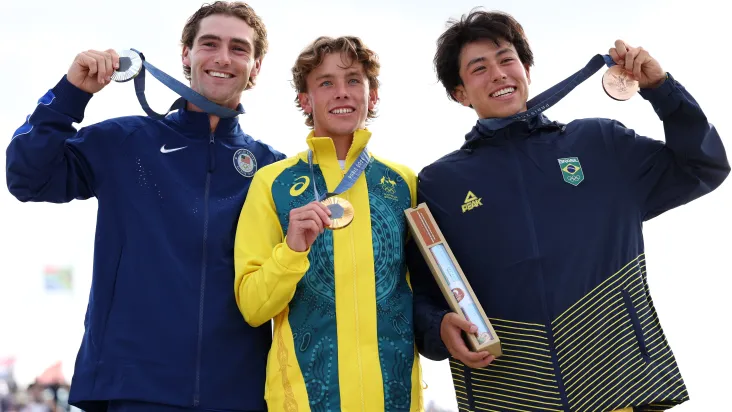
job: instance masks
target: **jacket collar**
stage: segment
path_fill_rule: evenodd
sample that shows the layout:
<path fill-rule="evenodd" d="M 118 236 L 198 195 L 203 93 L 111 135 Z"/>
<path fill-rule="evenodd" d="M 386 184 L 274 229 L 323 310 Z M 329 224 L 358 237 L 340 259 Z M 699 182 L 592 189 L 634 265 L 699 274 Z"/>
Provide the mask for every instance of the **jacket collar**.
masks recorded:
<path fill-rule="evenodd" d="M 211 136 L 209 116 L 207 113 L 188 110 L 183 103 L 183 107 L 172 113 L 167 116 L 168 119 L 176 123 L 182 128 L 182 132 L 191 137 L 209 138 Z M 231 118 L 220 118 L 213 136 L 222 138 L 231 137 L 237 137 L 243 134 L 239 125 L 239 116 Z M 237 109 L 241 109 L 243 107 L 240 102 Z"/>
<path fill-rule="evenodd" d="M 331 137 L 316 137 L 312 130 L 306 139 L 309 149 L 313 151 L 313 164 L 319 164 L 321 168 L 335 168 L 341 170 L 337 157 L 335 146 Z M 368 143 L 371 137 L 371 132 L 367 129 L 359 129 L 354 132 L 353 142 L 347 154 L 345 169 L 347 170 L 355 161 L 361 153 L 361 151 L 366 149 Z M 307 151 L 300 154 L 301 158 L 304 162 L 308 161 Z"/>
<path fill-rule="evenodd" d="M 493 142 L 499 140 L 510 140 L 527 137 L 533 132 L 540 129 L 549 130 L 564 130 L 565 125 L 556 121 L 551 121 L 542 113 L 527 120 L 521 121 L 516 121 L 500 129 L 495 130 L 486 125 L 487 122 L 482 121 L 482 119 L 478 120 L 473 128 L 465 137 L 466 140 L 461 149 L 469 149 L 474 147 L 481 142 Z"/>

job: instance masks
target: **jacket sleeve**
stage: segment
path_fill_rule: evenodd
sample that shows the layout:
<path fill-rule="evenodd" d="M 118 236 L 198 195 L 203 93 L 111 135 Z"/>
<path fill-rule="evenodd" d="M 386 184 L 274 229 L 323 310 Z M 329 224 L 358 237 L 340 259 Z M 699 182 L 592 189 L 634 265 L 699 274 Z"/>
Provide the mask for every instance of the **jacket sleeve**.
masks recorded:
<path fill-rule="evenodd" d="M 255 174 L 245 201 L 237 226 L 234 245 L 235 275 L 234 291 L 238 307 L 247 323 L 253 326 L 259 326 L 272 319 L 286 308 L 294 295 L 298 283 L 309 269 L 308 250 L 304 252 L 293 251 L 287 246 L 272 198 L 271 189 L 272 181 L 269 177 L 272 168 L 263 168 Z"/>
<path fill-rule="evenodd" d="M 72 123 L 79 123 L 83 120 L 85 108 L 92 96 L 71 84 L 64 76 L 58 84 L 39 99 L 34 111 L 14 134 L 6 152 L 6 179 L 9 192 L 22 202 L 27 201 L 61 203 L 68 202 L 74 199 L 86 199 L 94 196 L 95 188 L 100 178 L 92 166 L 92 159 L 104 157 L 100 152 L 105 142 L 109 142 L 108 136 L 94 125 L 81 129 L 77 132 Z"/>
<path fill-rule="evenodd" d="M 717 131 L 708 121 L 698 104 L 688 92 L 669 74 L 664 83 L 657 88 L 641 90 L 641 95 L 650 102 L 664 126 L 665 143 L 638 135 L 618 122 L 614 123 L 613 142 L 622 167 L 628 174 L 629 184 L 644 219 L 648 220 L 678 206 L 685 204 L 706 194 L 717 188 L 728 176 L 730 168 L 723 144 Z"/>
<path fill-rule="evenodd" d="M 451 311 L 440 290 L 438 285 L 421 253 L 415 240 L 410 236 L 406 246 L 406 256 L 414 297 L 413 302 L 415 342 L 419 353 L 429 359 L 437 361 L 447 359 L 450 355 L 441 338 L 440 328 L 443 317 Z M 417 204 L 424 202 L 424 198 L 421 194 L 424 187 L 418 186 Z"/>

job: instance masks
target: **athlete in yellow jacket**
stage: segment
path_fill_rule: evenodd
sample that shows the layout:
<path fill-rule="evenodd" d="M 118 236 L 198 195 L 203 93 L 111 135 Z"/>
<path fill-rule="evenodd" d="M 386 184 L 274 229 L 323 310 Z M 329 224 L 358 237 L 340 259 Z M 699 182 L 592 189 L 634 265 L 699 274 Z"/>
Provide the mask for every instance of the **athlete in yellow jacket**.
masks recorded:
<path fill-rule="evenodd" d="M 274 318 L 274 336 L 268 359 L 265 397 L 270 411 L 423 411 L 420 367 L 413 336 L 412 295 L 403 249 L 408 232 L 403 211 L 415 203 L 416 175 L 407 168 L 374 156 L 365 148 L 372 134 L 365 127 L 366 119 L 372 117 L 377 98 L 379 64 L 375 54 L 354 37 L 328 38 L 320 37 L 301 53 L 292 71 L 298 94 L 297 104 L 304 112 L 307 125 L 314 128 L 307 139 L 308 150 L 259 170 L 254 177 L 237 228 L 235 246 L 235 294 L 239 308 L 248 324 L 261 325 Z M 352 204 L 353 220 L 348 226 L 333 231 L 336 220 L 332 212 L 316 199 L 333 193 Z"/>

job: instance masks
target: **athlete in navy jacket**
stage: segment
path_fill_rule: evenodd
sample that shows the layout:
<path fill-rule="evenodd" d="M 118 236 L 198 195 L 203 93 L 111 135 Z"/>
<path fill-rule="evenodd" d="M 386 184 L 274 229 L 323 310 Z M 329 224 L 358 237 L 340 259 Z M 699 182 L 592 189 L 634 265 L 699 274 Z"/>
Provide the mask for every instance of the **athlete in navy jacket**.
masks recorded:
<path fill-rule="evenodd" d="M 614 62 L 632 72 L 639 82 L 641 96 L 650 102 L 665 127 L 666 143 L 641 136 L 616 121 L 605 119 L 576 120 L 566 125 L 551 121 L 541 114 L 500 127 L 495 120 L 541 108 L 527 105 L 529 69 L 534 59 L 521 27 L 512 17 L 501 13 L 476 11 L 451 26 L 439 39 L 435 62 L 438 76 L 451 98 L 474 109 L 480 118 L 461 149 L 424 168 L 419 175 L 418 202 L 426 202 L 502 342 L 503 354 L 498 360 L 485 353 L 470 353 L 460 335 L 474 326 L 451 313 L 415 246 L 409 248 L 411 278 L 415 294 L 415 325 L 419 351 L 428 358 L 440 360 L 452 355 L 451 368 L 460 410 L 561 411 L 665 410 L 688 399 L 688 394 L 662 330 L 648 291 L 642 232 L 642 222 L 713 191 L 725 180 L 731 170 L 720 137 L 691 95 L 644 50 L 617 41 L 609 54 Z"/>
<path fill-rule="evenodd" d="M 285 157 L 241 131 L 237 118 L 220 119 L 189 104 L 161 120 L 137 116 L 112 119 L 76 130 L 71 123 L 80 123 L 92 94 L 106 86 L 120 58 L 111 50 L 106 52 L 90 51 L 79 54 L 62 80 L 39 100 L 35 110 L 15 134 L 7 150 L 7 182 L 10 192 L 20 200 L 58 203 L 97 197 L 98 211 L 92 286 L 85 322 L 85 332 L 74 371 L 70 397 L 71 403 L 87 411 L 166 411 L 189 410 L 224 411 L 265 411 L 264 390 L 266 357 L 271 345 L 271 326 L 252 328 L 241 319 L 231 286 L 234 278 L 233 249 L 235 228 L 251 179 L 257 169 Z M 215 4 L 203 7 L 191 17 L 183 32 L 183 63 L 192 88 L 220 106 L 237 108 L 243 91 L 253 86 L 267 48 L 266 31 L 261 20 L 247 4 Z"/>

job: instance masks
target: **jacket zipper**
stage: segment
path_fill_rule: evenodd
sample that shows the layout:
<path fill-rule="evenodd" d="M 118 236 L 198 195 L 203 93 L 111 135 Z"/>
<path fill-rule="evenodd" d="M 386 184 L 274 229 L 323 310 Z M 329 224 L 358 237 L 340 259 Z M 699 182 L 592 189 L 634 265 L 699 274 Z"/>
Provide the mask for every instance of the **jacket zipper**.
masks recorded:
<path fill-rule="evenodd" d="M 557 387 L 565 411 L 570 411 L 566 390 L 561 374 L 554 338 L 551 322 L 549 318 L 549 309 L 547 303 L 545 279 L 545 272 L 543 266 L 540 266 L 539 286 L 542 293 L 540 294 L 542 307 L 545 317 L 545 327 L 547 335 L 550 352 L 552 359 Z M 522 194 L 525 200 L 523 203 L 525 216 L 529 220 L 530 224 L 532 238 L 531 239 L 534 250 L 537 256 L 539 253 L 539 248 L 536 235 L 536 228 L 531 207 L 528 201 L 528 196 L 521 166 L 517 160 L 516 149 L 512 144 L 511 149 L 514 159 L 520 180 L 519 184 L 522 190 Z"/>
<path fill-rule="evenodd" d="M 363 370 L 361 354 L 359 313 L 357 280 L 358 282 L 356 258 L 355 255 L 356 251 L 352 228 L 349 227 L 351 247 L 351 252 L 353 267 L 353 284 L 354 300 L 355 314 L 356 336 L 356 352 L 359 371 L 361 406 L 361 410 L 365 412 L 365 396 L 363 390 Z M 350 201 L 350 196 L 346 192 L 345 194 L 346 200 Z M 342 168 L 342 178 L 345 177 L 345 170 Z"/>
<path fill-rule="evenodd" d="M 208 149 L 209 157 L 204 196 L 204 218 L 203 241 L 201 279 L 199 305 L 198 331 L 196 363 L 196 372 L 193 405 L 197 407 L 200 403 L 200 383 L 201 359 L 203 332 L 203 322 L 206 278 L 207 268 L 207 248 L 209 215 L 209 204 L 210 186 L 212 173 L 215 168 L 214 145 L 214 134 L 213 131 L 210 135 Z"/>

